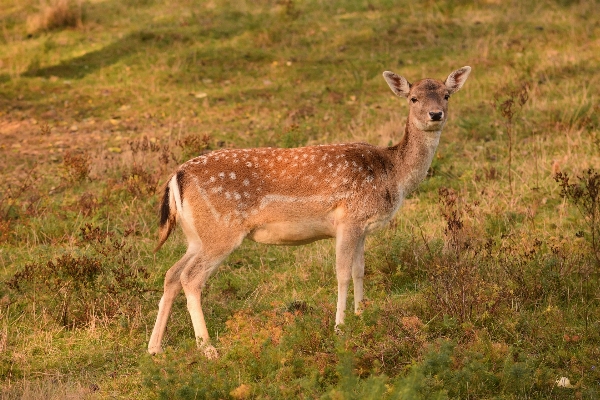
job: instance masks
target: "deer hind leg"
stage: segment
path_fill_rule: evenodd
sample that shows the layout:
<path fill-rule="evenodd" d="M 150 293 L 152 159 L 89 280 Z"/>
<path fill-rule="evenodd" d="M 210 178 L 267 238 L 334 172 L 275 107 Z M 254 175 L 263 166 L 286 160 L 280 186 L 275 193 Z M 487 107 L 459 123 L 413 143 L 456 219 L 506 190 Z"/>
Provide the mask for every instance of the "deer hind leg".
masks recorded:
<path fill-rule="evenodd" d="M 354 307 L 356 315 L 362 313 L 362 302 L 364 298 L 364 294 L 363 283 L 365 263 L 364 254 L 364 246 L 366 238 L 364 234 L 359 240 L 358 244 L 355 251 L 353 260 L 352 265 L 352 273 L 354 292 Z"/>
<path fill-rule="evenodd" d="M 213 359 L 218 356 L 216 349 L 210 344 L 210 340 L 201 304 L 201 292 L 208 278 L 212 275 L 223 260 L 236 248 L 240 245 L 243 237 L 233 241 L 227 241 L 216 243 L 211 243 L 205 247 L 203 252 L 188 263 L 181 275 L 181 283 L 187 299 L 187 307 L 190 314 L 198 347 L 202 350 L 207 358 Z"/>
<path fill-rule="evenodd" d="M 180 291 L 182 287 L 180 280 L 180 275 L 187 264 L 195 254 L 189 251 L 175 264 L 166 272 L 164 283 L 164 292 L 159 304 L 159 309 L 155 325 L 150 339 L 148 345 L 148 352 L 152 354 L 162 353 L 162 349 L 161 345 L 167 323 L 172 306 L 174 300 Z"/>
<path fill-rule="evenodd" d="M 336 312 L 336 327 L 344 322 L 345 310 L 346 308 L 348 289 L 351 277 L 353 274 L 353 266 L 356 254 L 361 244 L 364 234 L 359 228 L 339 227 L 336 237 L 336 273 L 338 284 L 338 298 Z M 362 275 L 359 276 L 361 292 L 362 292 Z"/>

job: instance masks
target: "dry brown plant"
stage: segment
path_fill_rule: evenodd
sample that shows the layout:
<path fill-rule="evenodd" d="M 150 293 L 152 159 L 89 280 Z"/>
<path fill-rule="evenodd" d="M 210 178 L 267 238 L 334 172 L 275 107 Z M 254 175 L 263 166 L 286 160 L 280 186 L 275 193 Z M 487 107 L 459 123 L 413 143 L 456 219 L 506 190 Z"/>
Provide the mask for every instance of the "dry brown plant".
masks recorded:
<path fill-rule="evenodd" d="M 76 28 L 82 25 L 82 4 L 81 0 L 41 0 L 38 13 L 28 17 L 26 25 L 28 34 L 33 34 L 38 32 L 68 27 Z"/>

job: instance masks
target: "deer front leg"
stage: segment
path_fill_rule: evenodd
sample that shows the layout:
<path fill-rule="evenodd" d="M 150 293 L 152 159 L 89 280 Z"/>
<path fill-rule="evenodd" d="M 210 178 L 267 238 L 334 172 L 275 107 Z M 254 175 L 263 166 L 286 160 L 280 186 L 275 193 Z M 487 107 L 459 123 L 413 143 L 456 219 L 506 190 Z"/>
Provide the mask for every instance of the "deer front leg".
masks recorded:
<path fill-rule="evenodd" d="M 356 315 L 362 313 L 362 302 L 364 298 L 364 294 L 363 283 L 365 263 L 364 256 L 364 246 L 366 238 L 364 234 L 359 240 L 359 242 L 356 248 L 352 265 L 352 274 L 354 290 L 354 307 Z"/>
<path fill-rule="evenodd" d="M 352 227 L 339 227 L 336 237 L 336 273 L 338 284 L 338 298 L 336 312 L 336 327 L 344 323 L 344 319 L 346 306 L 349 283 L 352 275 L 352 270 L 355 256 L 360 245 L 363 234 L 360 229 Z M 359 279 L 361 295 L 362 297 L 362 274 Z"/>

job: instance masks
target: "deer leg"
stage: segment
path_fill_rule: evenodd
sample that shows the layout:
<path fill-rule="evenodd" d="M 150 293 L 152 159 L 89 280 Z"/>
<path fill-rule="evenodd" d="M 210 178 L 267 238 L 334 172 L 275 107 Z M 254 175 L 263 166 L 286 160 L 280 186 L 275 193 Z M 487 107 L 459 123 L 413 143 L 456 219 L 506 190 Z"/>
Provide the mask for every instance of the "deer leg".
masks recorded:
<path fill-rule="evenodd" d="M 180 280 L 180 276 L 182 271 L 186 265 L 195 254 L 188 252 L 166 272 L 164 283 L 164 292 L 159 303 L 159 308 L 156 321 L 148 345 L 148 353 L 153 354 L 161 353 L 162 349 L 161 345 L 167 323 L 172 306 L 174 300 L 180 291 L 182 287 Z"/>
<path fill-rule="evenodd" d="M 240 240 L 225 247 L 221 246 L 219 249 L 211 248 L 203 254 L 191 260 L 181 274 L 181 283 L 187 299 L 187 307 L 190 314 L 198 347 L 203 350 L 206 357 L 212 359 L 218 357 L 216 349 L 210 344 L 210 340 L 201 304 L 201 292 L 207 280 L 216 270 L 219 265 L 241 242 Z"/>
<path fill-rule="evenodd" d="M 360 314 L 362 310 L 362 303 L 364 296 L 363 282 L 365 262 L 364 258 L 364 254 L 365 234 L 359 240 L 355 251 L 353 260 L 352 265 L 352 275 L 354 291 L 354 308 L 356 314 Z"/>
<path fill-rule="evenodd" d="M 338 298 L 336 312 L 336 327 L 344 322 L 345 311 L 349 284 L 352 274 L 352 270 L 353 262 L 362 234 L 358 229 L 344 228 L 340 228 L 336 236 L 336 273 L 338 284 Z"/>

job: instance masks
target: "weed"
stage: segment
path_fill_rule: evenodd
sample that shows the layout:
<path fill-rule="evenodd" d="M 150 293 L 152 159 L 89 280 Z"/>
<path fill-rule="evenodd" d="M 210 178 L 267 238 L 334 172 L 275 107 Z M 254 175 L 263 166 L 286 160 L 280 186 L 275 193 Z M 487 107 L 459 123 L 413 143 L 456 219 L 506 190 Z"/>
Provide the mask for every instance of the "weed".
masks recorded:
<path fill-rule="evenodd" d="M 151 152 L 157 152 L 161 151 L 161 147 L 159 143 L 155 139 L 153 140 L 149 139 L 148 136 L 144 136 L 140 139 L 135 139 L 128 142 L 134 158 L 135 159 L 137 153 L 142 152 L 142 153 Z"/>
<path fill-rule="evenodd" d="M 51 127 L 48 125 L 50 124 L 45 123 L 40 126 L 40 135 L 43 136 L 47 136 L 51 134 Z"/>
<path fill-rule="evenodd" d="M 94 214 L 99 206 L 98 200 L 95 194 L 91 192 L 85 192 L 80 196 L 78 204 L 79 209 L 84 216 L 88 217 Z"/>
<path fill-rule="evenodd" d="M 89 176 L 91 166 L 91 162 L 89 153 L 84 151 L 82 152 L 66 151 L 63 160 L 63 166 L 66 173 L 67 178 L 71 181 L 76 182 L 80 182 L 88 178 Z"/>
<path fill-rule="evenodd" d="M 461 323 L 473 320 L 484 319 L 494 314 L 503 298 L 503 288 L 488 277 L 484 277 L 486 251 L 491 245 L 491 241 L 480 241 L 481 234 L 474 228 L 477 224 L 468 220 L 476 217 L 477 202 L 469 205 L 455 190 L 448 188 L 439 188 L 440 210 L 446 224 L 444 231 L 446 239 L 446 250 L 437 256 L 434 260 L 434 265 L 428 270 L 428 277 L 430 284 L 427 294 L 434 310 L 457 319 Z"/>
<path fill-rule="evenodd" d="M 198 135 L 187 135 L 175 141 L 176 146 L 181 149 L 181 157 L 177 161 L 179 164 L 192 158 L 202 155 L 202 154 L 211 150 L 211 138 L 209 134 L 205 134 L 201 137 Z M 164 156 L 162 156 L 164 160 Z"/>
<path fill-rule="evenodd" d="M 131 267 L 131 246 L 126 244 L 125 239 L 131 232 L 125 232 L 121 238 L 116 238 L 114 233 L 104 231 L 87 223 L 81 230 L 80 246 L 90 245 L 96 255 L 66 253 L 50 261 L 28 263 L 4 283 L 12 291 L 18 302 L 30 303 L 41 310 L 47 309 L 63 327 L 75 327 L 88 324 L 99 318 L 112 319 L 120 312 L 125 312 L 139 301 L 139 295 L 146 290 L 144 281 L 149 276 L 144 268 Z"/>
<path fill-rule="evenodd" d="M 35 193 L 36 185 L 39 184 L 39 177 L 36 166 L 26 170 L 23 175 L 12 182 L 5 182 L 0 193 L 0 242 L 7 241 L 10 235 L 11 227 L 14 222 L 22 218 L 24 215 L 23 209 L 27 210 L 32 208 L 35 199 L 31 198 Z M 32 201 L 27 201 L 28 195 Z"/>
<path fill-rule="evenodd" d="M 586 222 L 588 227 L 588 234 L 580 234 L 580 236 L 585 236 L 589 241 L 592 253 L 595 258 L 597 267 L 600 268 L 600 174 L 591 167 L 579 175 L 575 183 L 570 183 L 570 178 L 568 174 L 564 172 L 558 172 L 554 177 L 561 189 L 561 196 L 569 200 L 575 205 Z"/>
<path fill-rule="evenodd" d="M 511 89 L 505 88 L 496 93 L 494 98 L 495 106 L 499 113 L 503 117 L 508 140 L 508 170 L 509 188 L 513 194 L 512 173 L 513 145 L 516 133 L 513 122 L 515 116 L 518 112 L 516 106 L 518 105 L 521 110 L 522 108 L 529 98 L 529 83 L 523 83 L 519 87 Z"/>
<path fill-rule="evenodd" d="M 126 189 L 132 196 L 144 198 L 155 193 L 158 182 L 158 177 L 143 166 L 139 164 L 134 163 L 129 172 L 122 175 L 122 179 Z"/>

